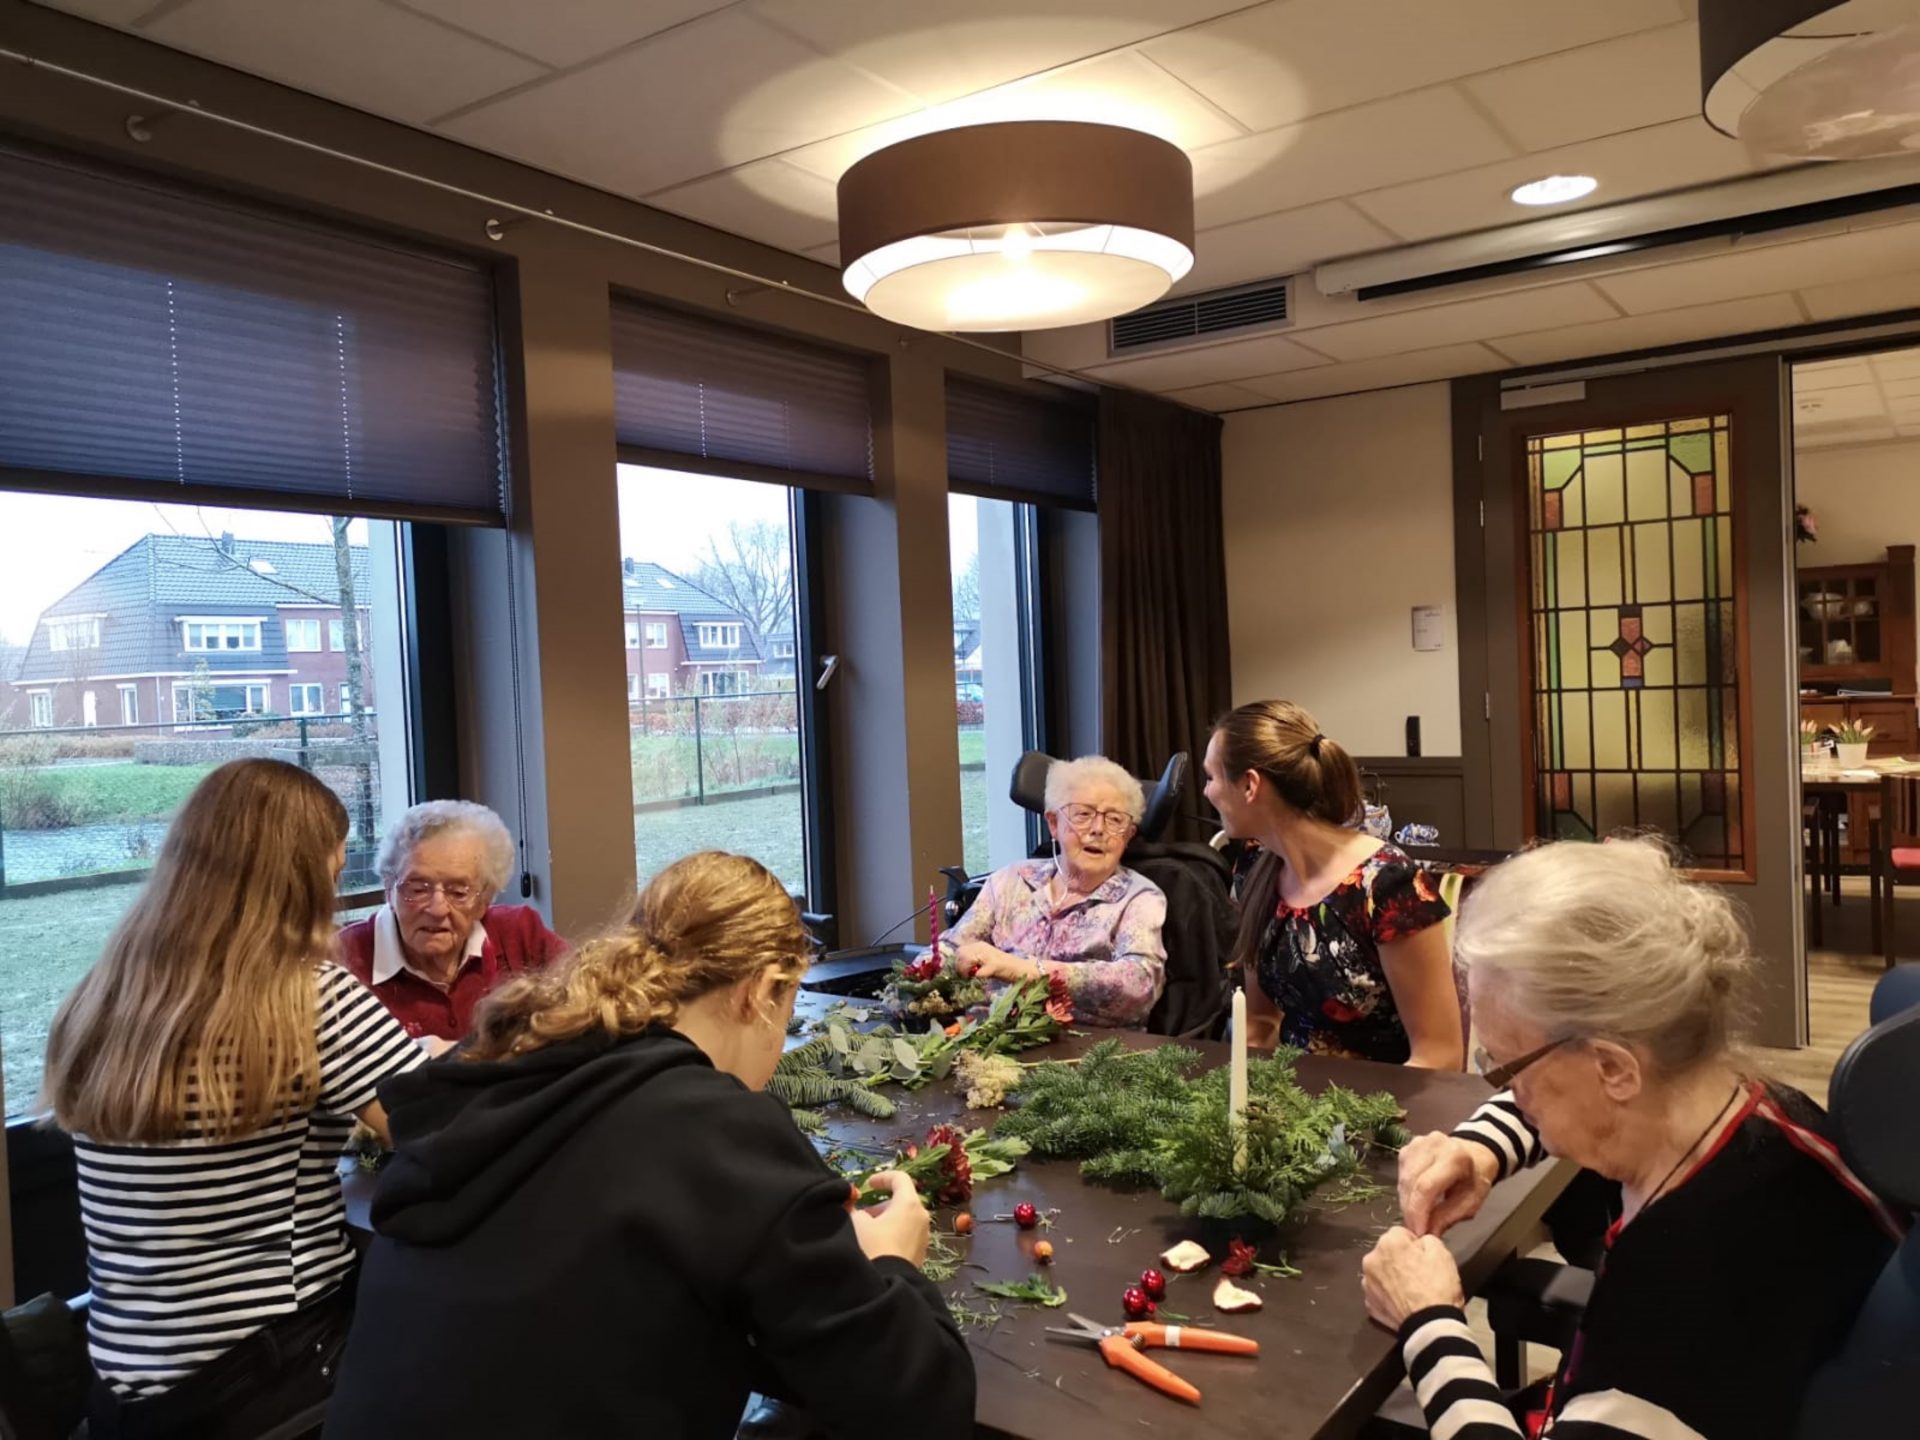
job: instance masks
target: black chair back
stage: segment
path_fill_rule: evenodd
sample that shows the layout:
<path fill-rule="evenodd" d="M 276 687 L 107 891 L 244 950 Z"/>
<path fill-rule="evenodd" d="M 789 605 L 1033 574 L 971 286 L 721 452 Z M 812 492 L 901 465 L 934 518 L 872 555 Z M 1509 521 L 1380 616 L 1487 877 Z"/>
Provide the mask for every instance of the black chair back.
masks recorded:
<path fill-rule="evenodd" d="M 1895 970 L 1876 989 L 1874 1012 L 1891 1011 L 1851 1044 L 1837 1063 L 1830 1086 L 1829 1109 L 1841 1154 L 1853 1172 L 1887 1204 L 1909 1219 L 1920 1209 L 1920 1113 L 1913 1100 L 1920 1092 L 1920 1007 L 1893 1003 L 1911 997 L 1912 978 Z M 1867 1298 L 1842 1351 L 1816 1375 L 1799 1419 L 1801 1440 L 1825 1440 L 1829 1437 L 1905 1433 L 1920 1410 L 1920 1232 L 1910 1230 Z"/>

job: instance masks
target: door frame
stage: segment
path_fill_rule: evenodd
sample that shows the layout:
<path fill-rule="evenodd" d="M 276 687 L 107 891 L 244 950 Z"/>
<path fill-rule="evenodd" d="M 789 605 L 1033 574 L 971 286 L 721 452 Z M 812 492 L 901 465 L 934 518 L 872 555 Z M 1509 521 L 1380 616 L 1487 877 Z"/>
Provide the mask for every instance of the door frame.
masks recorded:
<path fill-rule="evenodd" d="M 1726 414 L 1733 417 L 1729 449 L 1735 500 L 1736 611 L 1745 699 L 1741 739 L 1749 784 L 1744 800 L 1751 827 L 1750 878 L 1712 875 L 1748 913 L 1760 970 L 1757 1038 L 1766 1045 L 1793 1046 L 1806 1043 L 1807 1011 L 1803 925 L 1791 540 L 1791 443 L 1787 356 L 1773 352 L 1592 378 L 1564 385 L 1524 384 L 1495 375 L 1453 382 L 1456 589 L 1460 615 L 1463 780 L 1469 845 L 1510 850 L 1530 839 L 1528 761 L 1524 746 L 1530 702 L 1516 567 L 1525 556 L 1524 436 L 1549 431 L 1604 428 L 1660 417 Z"/>

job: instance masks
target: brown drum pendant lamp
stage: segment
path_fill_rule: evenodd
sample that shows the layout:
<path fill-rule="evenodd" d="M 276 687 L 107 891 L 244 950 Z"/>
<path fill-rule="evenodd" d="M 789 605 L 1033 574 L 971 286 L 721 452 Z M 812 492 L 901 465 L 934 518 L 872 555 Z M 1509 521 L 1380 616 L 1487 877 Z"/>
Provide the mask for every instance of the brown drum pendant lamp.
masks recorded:
<path fill-rule="evenodd" d="M 1149 134 L 1121 127 L 1076 122 L 1024 121 L 950 129 L 904 141 L 858 161 L 837 186 L 840 246 L 847 292 L 886 319 L 932 331 L 1013 331 L 1080 324 L 1126 313 L 1159 298 L 1193 263 L 1194 210 L 1191 162 L 1180 148 Z"/>
<path fill-rule="evenodd" d="M 1920 0 L 1698 0 L 1705 118 L 1716 128 L 1743 141 L 1754 152 L 1778 158 L 1837 160 L 1920 154 Z"/>

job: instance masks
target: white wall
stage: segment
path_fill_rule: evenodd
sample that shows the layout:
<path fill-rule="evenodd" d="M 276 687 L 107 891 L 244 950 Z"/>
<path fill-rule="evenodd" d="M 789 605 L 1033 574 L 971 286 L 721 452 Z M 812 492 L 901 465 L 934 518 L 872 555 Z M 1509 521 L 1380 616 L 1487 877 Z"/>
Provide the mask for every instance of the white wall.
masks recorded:
<path fill-rule="evenodd" d="M 1795 500 L 1810 507 L 1818 527 L 1819 541 L 1795 545 L 1795 565 L 1811 567 L 1883 561 L 1888 545 L 1920 544 L 1920 440 L 1875 445 L 1797 450 L 1795 456 Z"/>
<path fill-rule="evenodd" d="M 1223 497 L 1234 702 L 1278 697 L 1306 705 L 1328 734 L 1356 755 L 1403 755 L 1405 717 L 1420 715 L 1424 755 L 1457 756 L 1460 752 L 1458 641 L 1454 586 L 1449 386 L 1439 383 L 1275 407 L 1227 416 L 1223 440 Z M 1412 649 L 1412 609 L 1424 605 L 1444 606 L 1444 647 L 1435 653 Z"/>

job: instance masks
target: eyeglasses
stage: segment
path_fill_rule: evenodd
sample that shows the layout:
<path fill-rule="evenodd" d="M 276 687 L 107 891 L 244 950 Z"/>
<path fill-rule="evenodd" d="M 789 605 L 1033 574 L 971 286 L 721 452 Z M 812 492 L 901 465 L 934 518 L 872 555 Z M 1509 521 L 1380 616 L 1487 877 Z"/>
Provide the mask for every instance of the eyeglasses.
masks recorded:
<path fill-rule="evenodd" d="M 1077 832 L 1088 833 L 1094 830 L 1097 822 L 1110 833 L 1119 833 L 1131 828 L 1135 823 L 1132 816 L 1126 812 L 1115 810 L 1104 810 L 1093 806 L 1081 804 L 1069 804 L 1062 807 L 1060 812 L 1070 826 Z"/>
<path fill-rule="evenodd" d="M 425 904 L 437 891 L 451 906 L 462 907 L 471 902 L 480 892 L 478 886 L 463 882 L 439 882 L 417 879 L 400 882 L 396 887 L 397 894 L 409 904 L 418 905 Z"/>
<path fill-rule="evenodd" d="M 1473 1058 L 1476 1069 L 1495 1090 L 1506 1089 L 1520 1073 L 1553 1051 L 1570 1042 L 1573 1037 L 1560 1037 L 1514 1060 L 1498 1066 L 1491 1065 L 1491 1057 L 1484 1049 L 1476 1047 Z"/>

